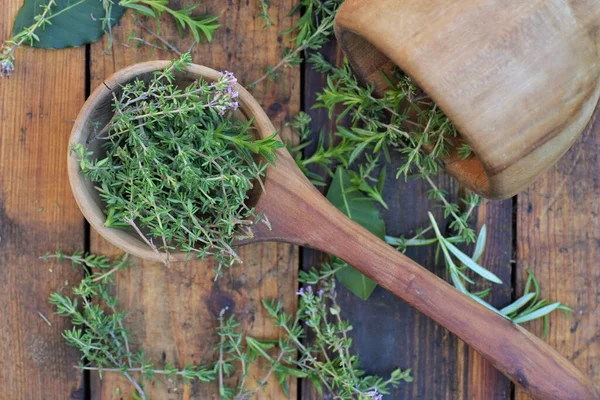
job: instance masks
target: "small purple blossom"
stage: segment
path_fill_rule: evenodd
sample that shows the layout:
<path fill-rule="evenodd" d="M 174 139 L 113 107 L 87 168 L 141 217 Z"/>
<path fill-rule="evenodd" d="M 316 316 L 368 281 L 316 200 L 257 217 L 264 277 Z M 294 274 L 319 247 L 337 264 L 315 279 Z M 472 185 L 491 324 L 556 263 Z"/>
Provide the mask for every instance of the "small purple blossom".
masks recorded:
<path fill-rule="evenodd" d="M 240 104 L 235 99 L 239 98 L 239 93 L 235 88 L 237 81 L 237 79 L 232 72 L 227 71 L 219 72 L 219 80 L 209 86 L 214 89 L 214 96 L 212 102 L 214 107 L 221 115 L 225 114 L 228 110 L 237 110 Z"/>
<path fill-rule="evenodd" d="M 14 69 L 13 63 L 10 60 L 6 59 L 7 60 L 2 60 L 0 63 L 0 77 L 5 77 L 3 76 L 10 77 Z"/>
<path fill-rule="evenodd" d="M 313 289 L 311 285 L 308 285 L 306 289 L 307 289 L 308 292 L 312 292 Z"/>
<path fill-rule="evenodd" d="M 302 288 L 304 287 L 300 288 L 300 290 L 295 293 L 298 295 L 302 296 L 306 293 L 304 293 L 304 288 Z"/>
<path fill-rule="evenodd" d="M 383 395 L 376 390 L 373 390 L 366 393 L 367 397 L 374 400 L 381 400 L 383 399 Z"/>
<path fill-rule="evenodd" d="M 321 288 L 318 292 L 318 296 L 323 296 L 324 292 L 323 288 L 322 290 Z"/>
<path fill-rule="evenodd" d="M 234 75 L 233 72 L 225 71 L 221 71 L 223 72 L 219 72 L 219 76 L 224 79 L 223 80 L 233 84 L 237 83 L 237 79 Z"/>

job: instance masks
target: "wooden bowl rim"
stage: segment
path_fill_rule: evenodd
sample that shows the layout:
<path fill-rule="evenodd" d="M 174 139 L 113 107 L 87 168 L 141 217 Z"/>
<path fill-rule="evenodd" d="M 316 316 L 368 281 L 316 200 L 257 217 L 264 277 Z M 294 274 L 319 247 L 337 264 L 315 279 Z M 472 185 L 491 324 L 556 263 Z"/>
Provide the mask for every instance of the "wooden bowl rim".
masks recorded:
<path fill-rule="evenodd" d="M 129 81 L 142 74 L 160 70 L 169 65 L 172 61 L 158 60 L 135 64 L 115 72 L 101 83 L 91 94 L 82 107 L 76 119 L 70 135 L 67 162 L 69 182 L 76 202 L 83 215 L 93 228 L 107 241 L 129 254 L 150 261 L 165 262 L 166 253 L 162 252 L 158 254 L 145 243 L 134 233 L 119 229 L 104 226 L 106 218 L 102 208 L 97 205 L 95 198 L 87 188 L 86 182 L 90 182 L 80 173 L 80 166 L 71 150 L 72 145 L 79 143 L 86 145 L 86 141 L 89 136 L 89 129 L 86 129 L 87 122 L 102 100 L 122 84 Z M 239 110 L 248 118 L 254 117 L 254 125 L 257 130 L 259 137 L 263 138 L 275 131 L 269 119 L 256 99 L 240 84 L 236 84 L 236 89 L 239 93 Z M 202 77 L 210 81 L 218 80 L 219 72 L 213 69 L 192 63 L 186 68 L 186 72 L 198 77 Z M 169 261 L 189 261 L 194 258 L 192 254 L 179 251 L 169 253 Z"/>

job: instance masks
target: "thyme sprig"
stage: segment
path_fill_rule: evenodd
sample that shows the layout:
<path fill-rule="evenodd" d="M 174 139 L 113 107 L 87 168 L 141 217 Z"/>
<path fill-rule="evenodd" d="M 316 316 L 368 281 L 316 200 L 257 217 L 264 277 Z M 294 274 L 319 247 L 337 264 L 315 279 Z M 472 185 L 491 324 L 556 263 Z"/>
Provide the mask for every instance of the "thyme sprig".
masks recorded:
<path fill-rule="evenodd" d="M 14 69 L 15 56 L 14 53 L 18 49 L 24 44 L 29 43 L 31 46 L 34 42 L 39 41 L 38 30 L 51 23 L 50 21 L 54 15 L 52 13 L 52 9 L 56 4 L 56 0 L 49 0 L 47 4 L 40 5 L 42 12 L 33 18 L 35 22 L 31 25 L 25 28 L 20 32 L 4 43 L 0 57 L 0 78 L 11 75 Z M 69 6 L 73 7 L 74 5 Z"/>
<path fill-rule="evenodd" d="M 149 83 L 139 80 L 123 86 L 120 95 L 115 97 L 113 106 L 115 111 L 113 118 L 94 140 L 102 140 L 106 156 L 100 158 L 80 144 L 72 149 L 80 163 L 82 173 L 98 185 L 98 191 L 106 206 L 106 226 L 133 229 L 168 264 L 170 251 L 177 250 L 195 254 L 199 257 L 215 255 L 219 273 L 222 265 L 230 265 L 239 258 L 232 248 L 232 241 L 249 234 L 248 227 L 264 219 L 246 205 L 249 191 L 261 178 L 267 165 L 275 161 L 275 150 L 283 145 L 273 136 L 262 139 L 254 139 L 252 121 L 244 122 L 235 119 L 230 111 L 238 108 L 235 76 L 229 72 L 223 73 L 217 82 L 210 83 L 200 79 L 185 88 L 175 85 L 175 72 L 184 68 L 192 61 L 187 52 L 163 71 L 157 73 Z"/>
<path fill-rule="evenodd" d="M 142 352 L 131 349 L 131 336 L 126 327 L 127 313 L 119 310 L 118 299 L 112 295 L 115 274 L 130 266 L 127 256 L 110 260 L 104 256 L 88 254 L 78 251 L 70 255 L 59 251 L 43 256 L 44 261 L 55 258 L 58 262 L 70 260 L 75 267 L 83 269 L 85 277 L 67 294 L 65 288 L 51 295 L 49 301 L 56 309 L 56 314 L 69 319 L 74 327 L 64 331 L 63 335 L 68 344 L 82 352 L 82 362 L 77 368 L 99 372 L 101 379 L 104 373 L 119 373 L 129 380 L 140 398 L 147 399 L 143 381 L 151 381 L 159 375 L 181 380 L 187 384 L 193 381 L 218 383 L 219 397 L 225 399 L 248 400 L 258 394 L 272 375 L 276 376 L 287 396 L 288 377 L 309 378 L 322 395 L 326 390 L 337 399 L 378 399 L 402 382 L 412 382 L 411 370 L 395 369 L 387 380 L 376 376 L 366 376 L 360 368 L 358 356 L 350 352 L 352 341 L 347 334 L 353 327 L 341 318 L 341 310 L 336 301 L 334 273 L 344 265 L 325 264 L 300 274 L 300 280 L 305 286 L 299 290 L 299 307 L 294 315 L 286 313 L 278 301 L 263 301 L 263 305 L 273 320 L 274 326 L 280 327 L 282 334 L 278 340 L 260 339 L 245 335 L 234 314 L 228 315 L 225 308 L 218 315 L 216 332 L 219 339 L 215 346 L 216 359 L 210 367 L 190 364 L 180 368 L 170 362 L 159 368 Z M 266 360 L 270 366 L 253 390 L 246 387 L 250 365 L 258 359 Z M 236 386 L 230 386 L 228 377 L 237 377 Z M 316 340 L 309 344 L 303 340 L 310 334 Z"/>
<path fill-rule="evenodd" d="M 156 20 L 157 27 L 160 32 L 160 17 L 165 13 L 170 15 L 175 21 L 180 32 L 184 32 L 187 28 L 192 35 L 197 44 L 203 40 L 211 41 L 215 30 L 221 26 L 216 22 L 219 16 L 192 16 L 193 12 L 200 4 L 194 4 L 179 10 L 169 7 L 169 0 L 120 0 L 119 5 L 133 10 L 141 15 L 153 18 Z M 105 9 L 109 16 L 109 9 Z"/>
<path fill-rule="evenodd" d="M 251 88 L 266 80 L 276 78 L 278 71 L 281 67 L 292 67 L 299 66 L 304 59 L 302 53 L 309 50 L 316 51 L 329 41 L 333 33 L 333 25 L 336 13 L 343 0 L 301 0 L 289 15 L 301 14 L 297 23 L 291 28 L 281 33 L 292 36 L 288 39 L 293 45 L 284 49 L 282 58 L 278 63 L 273 66 L 267 66 L 265 74 L 247 86 Z M 261 2 L 261 8 L 265 13 L 263 4 Z"/>
<path fill-rule="evenodd" d="M 263 301 L 264 306 L 275 321 L 275 325 L 281 327 L 286 334 L 283 339 L 279 340 L 280 348 L 293 350 L 293 352 L 287 351 L 282 361 L 297 367 L 304 375 L 294 375 L 310 380 L 321 395 L 326 391 L 332 394 L 339 399 L 381 399 L 383 394 L 388 394 L 391 387 L 396 387 L 402 382 L 412 382 L 411 369 L 393 371 L 388 379 L 366 375 L 360 368 L 359 356 L 350 352 L 352 341 L 348 334 L 353 329 L 349 322 L 342 319 L 340 307 L 336 300 L 335 274 L 338 269 L 346 267 L 342 261 L 336 261 L 331 264 L 324 264 L 307 272 L 301 271 L 298 280 L 305 285 L 299 290 L 299 304 L 295 317 L 284 312 L 280 303 Z M 286 377 L 288 370 L 276 370 L 280 376 Z M 315 340 L 308 342 L 304 339 L 309 334 Z M 298 357 L 293 356 L 298 352 Z"/>
<path fill-rule="evenodd" d="M 270 27 L 275 25 L 271 18 L 268 10 L 270 9 L 270 4 L 268 0 L 259 0 L 259 4 L 260 14 L 261 17 L 264 21 L 263 29 Z"/>
<path fill-rule="evenodd" d="M 155 367 L 147 358 L 143 351 L 135 352 L 130 348 L 130 335 L 124 326 L 127 314 L 118 310 L 118 299 L 111 294 L 115 273 L 128 267 L 129 263 L 127 255 L 111 261 L 105 256 L 88 254 L 78 251 L 70 255 L 58 251 L 54 254 L 47 254 L 41 258 L 45 260 L 55 258 L 59 261 L 70 260 L 75 267 L 82 268 L 86 276 L 75 286 L 71 287 L 71 294 L 65 294 L 63 290 L 51 294 L 49 301 L 56 309 L 56 315 L 69 318 L 73 327 L 64 331 L 63 335 L 68 345 L 77 348 L 81 353 L 81 363 L 78 368 L 98 371 L 101 377 L 104 372 L 120 372 L 135 388 L 143 400 L 147 398 L 142 387 L 142 379 L 150 380 L 158 374 L 172 378 L 180 377 L 187 381 L 196 380 L 207 382 L 214 379 L 214 372 L 202 366 L 186 365 L 183 369 L 179 369 L 168 363 L 161 368 Z"/>

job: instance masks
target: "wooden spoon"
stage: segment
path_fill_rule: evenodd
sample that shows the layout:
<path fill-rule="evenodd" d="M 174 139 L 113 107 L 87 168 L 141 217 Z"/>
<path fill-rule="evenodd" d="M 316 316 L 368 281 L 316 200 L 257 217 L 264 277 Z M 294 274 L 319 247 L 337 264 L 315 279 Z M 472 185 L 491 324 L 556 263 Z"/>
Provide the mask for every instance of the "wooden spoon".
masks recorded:
<path fill-rule="evenodd" d="M 251 227 L 254 237 L 238 244 L 266 241 L 281 241 L 317 249 L 345 260 L 380 285 L 404 300 L 458 336 L 486 358 L 514 382 L 522 386 L 534 399 L 573 399 L 584 400 L 600 398 L 600 393 L 591 380 L 547 344 L 517 325 L 474 301 L 349 219 L 332 205 L 304 176 L 286 149 L 279 149 L 276 166 L 268 166 L 264 182 L 265 190 L 256 193 L 253 198 L 257 212 L 267 216 L 271 227 L 261 223 Z M 163 69 L 169 62 L 150 62 L 132 66 L 116 73 L 93 92 L 79 114 L 72 133 L 71 143 L 86 143 L 93 149 L 90 139 L 99 128 L 98 123 L 107 124 L 112 115 L 111 107 L 112 94 L 120 85 L 136 77 L 149 78 L 154 70 Z M 92 183 L 83 178 L 74 156 L 69 156 L 69 175 L 75 198 L 88 221 L 108 240 L 129 253 L 149 260 L 162 261 L 162 256 L 153 251 L 134 233 L 105 227 L 101 203 Z M 259 137 L 264 138 L 277 131 L 255 99 L 243 87 L 238 87 L 240 94 L 240 110 L 246 118 L 254 117 L 254 126 Z M 178 82 L 187 83 L 202 76 L 210 80 L 217 80 L 218 72 L 194 64 L 178 78 Z M 188 255 L 181 253 L 171 255 L 173 259 L 184 260 Z"/>

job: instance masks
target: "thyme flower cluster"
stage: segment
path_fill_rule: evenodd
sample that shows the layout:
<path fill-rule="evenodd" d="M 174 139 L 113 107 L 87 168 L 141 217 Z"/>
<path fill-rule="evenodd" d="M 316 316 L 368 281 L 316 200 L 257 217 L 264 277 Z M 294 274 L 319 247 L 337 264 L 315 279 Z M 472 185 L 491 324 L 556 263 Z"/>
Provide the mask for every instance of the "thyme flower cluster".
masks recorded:
<path fill-rule="evenodd" d="M 275 159 L 275 149 L 284 146 L 273 136 L 263 139 L 253 139 L 252 121 L 243 122 L 234 118 L 232 112 L 239 107 L 236 80 L 231 72 L 223 72 L 217 82 L 210 83 L 199 79 L 183 89 L 176 85 L 175 71 L 183 70 L 191 61 L 189 54 L 185 54 L 163 71 L 159 72 L 147 83 L 139 79 L 122 87 L 121 93 L 114 96 L 114 116 L 105 128 L 91 140 L 102 140 L 106 156 L 102 158 L 80 145 L 73 148 L 80 163 L 82 173 L 96 183 L 100 195 L 106 206 L 106 226 L 133 230 L 168 263 L 168 252 L 176 250 L 195 254 L 199 257 L 215 255 L 218 266 L 229 265 L 239 258 L 232 248 L 232 242 L 239 236 L 250 235 L 249 226 L 260 221 L 265 216 L 258 216 L 247 204 L 249 191 L 261 178 L 267 165 Z"/>

